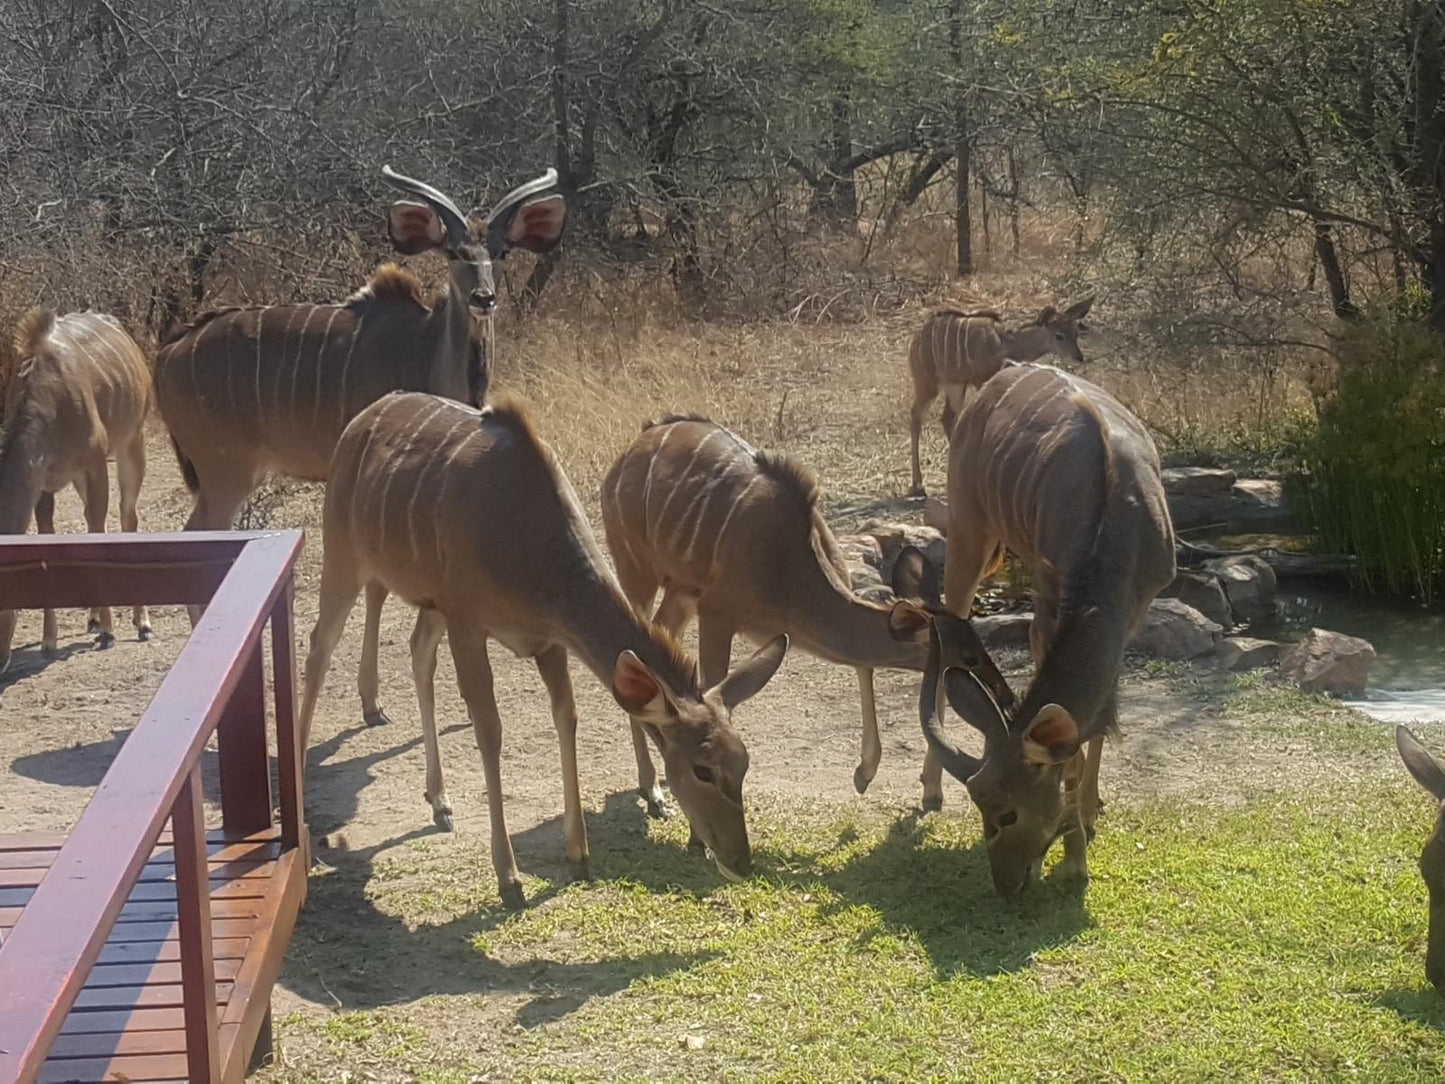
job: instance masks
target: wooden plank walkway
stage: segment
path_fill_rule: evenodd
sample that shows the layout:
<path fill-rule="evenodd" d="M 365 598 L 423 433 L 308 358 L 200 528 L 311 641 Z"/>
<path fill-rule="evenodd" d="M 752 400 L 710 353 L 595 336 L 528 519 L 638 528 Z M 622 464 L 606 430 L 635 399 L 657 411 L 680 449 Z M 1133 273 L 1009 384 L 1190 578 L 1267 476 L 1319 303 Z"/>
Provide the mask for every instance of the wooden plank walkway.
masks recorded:
<path fill-rule="evenodd" d="M 167 1081 L 188 1079 L 174 850 L 165 836 L 151 854 L 37 1078 L 40 1082 Z M 240 1079 L 265 1020 L 270 993 L 306 890 L 299 851 L 283 849 L 279 827 L 238 838 L 227 838 L 220 829 L 207 832 L 209 894 L 222 1079 Z M 0 944 L 4 940 L 55 859 L 64 837 L 49 835 L 0 835 Z"/>

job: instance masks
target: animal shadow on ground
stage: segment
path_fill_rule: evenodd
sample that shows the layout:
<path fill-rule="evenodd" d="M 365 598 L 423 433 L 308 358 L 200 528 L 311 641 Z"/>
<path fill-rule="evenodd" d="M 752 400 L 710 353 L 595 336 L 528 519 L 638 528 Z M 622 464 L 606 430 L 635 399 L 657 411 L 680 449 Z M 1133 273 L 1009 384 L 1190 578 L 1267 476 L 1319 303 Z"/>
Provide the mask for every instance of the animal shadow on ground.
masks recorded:
<path fill-rule="evenodd" d="M 1402 1018 L 1441 1031 L 1445 1031 L 1445 994 L 1426 984 L 1418 986 L 1400 986 L 1383 991 L 1376 999 L 1376 1004 L 1393 1011 Z"/>
<path fill-rule="evenodd" d="M 1069 942 L 1092 924 L 1080 884 L 1048 877 L 1013 901 L 1002 900 L 994 893 L 981 840 L 965 847 L 934 837 L 944 815 L 907 812 L 892 820 L 883 838 L 867 848 L 856 847 L 857 829 L 842 828 L 830 849 L 793 851 L 759 840 L 754 845 L 755 875 L 783 887 L 809 892 L 820 883 L 836 897 L 824 911 L 866 906 L 877 913 L 878 928 L 866 938 L 885 933 L 916 937 L 941 979 L 961 971 L 986 976 L 1026 968 L 1037 950 Z M 649 842 L 630 824 L 638 817 L 632 792 L 610 795 L 602 813 L 588 816 L 594 875 L 635 881 L 652 891 L 683 891 L 704 897 L 724 884 L 713 866 L 692 853 Z M 563 843 L 560 823 L 550 820 L 528 834 L 547 833 L 559 851 Z"/>
<path fill-rule="evenodd" d="M 55 653 L 47 656 L 41 649 L 39 642 L 22 645 L 14 645 L 10 663 L 4 673 L 0 673 L 0 695 L 12 685 L 41 673 L 52 664 L 68 659 L 77 654 L 107 649 L 100 647 L 94 638 L 68 641 L 59 645 Z"/>
<path fill-rule="evenodd" d="M 92 788 L 98 786 L 133 727 L 115 730 L 110 738 L 19 756 L 11 762 L 10 770 L 17 775 L 53 785 Z M 204 749 L 201 758 L 203 792 L 207 798 L 218 798 L 220 789 L 217 752 L 213 749 Z"/>

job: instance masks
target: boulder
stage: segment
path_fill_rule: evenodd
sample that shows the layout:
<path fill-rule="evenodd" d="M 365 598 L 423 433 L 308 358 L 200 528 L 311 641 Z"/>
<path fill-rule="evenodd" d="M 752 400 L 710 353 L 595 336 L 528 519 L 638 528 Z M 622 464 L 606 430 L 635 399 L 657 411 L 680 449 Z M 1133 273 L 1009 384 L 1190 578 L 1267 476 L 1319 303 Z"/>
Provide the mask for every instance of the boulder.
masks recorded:
<path fill-rule="evenodd" d="M 1175 467 L 1162 470 L 1162 479 L 1167 495 L 1206 496 L 1215 494 L 1228 493 L 1235 484 L 1237 476 L 1233 470 L 1196 467 Z"/>
<path fill-rule="evenodd" d="M 1207 561 L 1203 567 L 1217 578 L 1224 591 L 1235 623 L 1247 622 L 1272 612 L 1278 577 L 1272 567 L 1258 555 L 1244 554 Z"/>
<path fill-rule="evenodd" d="M 941 580 L 943 573 L 946 547 L 943 534 L 936 529 L 928 526 L 882 521 L 873 521 L 863 527 L 862 533 L 873 537 L 880 548 L 882 559 L 880 569 L 884 582 L 891 582 L 892 568 L 900 552 L 907 544 L 919 548 L 938 572 Z"/>
<path fill-rule="evenodd" d="M 1176 575 L 1175 580 L 1161 593 L 1161 597 L 1177 598 L 1223 628 L 1230 626 L 1235 622 L 1224 587 L 1216 575 L 1206 572 L 1183 570 Z"/>
<path fill-rule="evenodd" d="M 1284 645 L 1273 641 L 1248 637 L 1226 637 L 1216 645 L 1216 656 L 1221 669 L 1235 672 L 1272 667 L 1280 658 Z"/>
<path fill-rule="evenodd" d="M 883 554 L 877 539 L 869 534 L 839 535 L 836 540 L 844 557 L 850 565 L 866 565 L 876 570 L 881 570 L 883 563 Z"/>
<path fill-rule="evenodd" d="M 1176 598 L 1161 598 L 1153 601 L 1140 627 L 1129 644 L 1130 649 L 1154 657 L 1178 660 L 1193 659 L 1212 652 L 1223 630 L 1219 624 L 1210 620 L 1197 610 Z"/>
<path fill-rule="evenodd" d="M 1214 526 L 1225 533 L 1282 532 L 1295 528 L 1297 518 L 1285 498 L 1284 487 L 1280 481 L 1260 479 L 1243 479 L 1235 482 L 1227 491 L 1209 493 L 1165 492 L 1175 531 Z"/>
<path fill-rule="evenodd" d="M 1032 612 L 1018 612 L 1016 613 L 998 614 L 974 618 L 972 624 L 986 648 L 993 649 L 1001 647 L 1029 647 L 1029 632 L 1034 616 Z"/>
<path fill-rule="evenodd" d="M 1307 691 L 1357 695 L 1364 691 L 1371 667 L 1376 658 L 1375 649 L 1368 641 L 1323 629 L 1312 628 L 1295 644 L 1286 649 L 1280 660 L 1280 674 Z"/>
<path fill-rule="evenodd" d="M 931 527 L 946 536 L 948 527 L 948 521 L 947 506 L 944 500 L 936 496 L 929 496 L 924 502 L 923 518 L 925 525 Z"/>

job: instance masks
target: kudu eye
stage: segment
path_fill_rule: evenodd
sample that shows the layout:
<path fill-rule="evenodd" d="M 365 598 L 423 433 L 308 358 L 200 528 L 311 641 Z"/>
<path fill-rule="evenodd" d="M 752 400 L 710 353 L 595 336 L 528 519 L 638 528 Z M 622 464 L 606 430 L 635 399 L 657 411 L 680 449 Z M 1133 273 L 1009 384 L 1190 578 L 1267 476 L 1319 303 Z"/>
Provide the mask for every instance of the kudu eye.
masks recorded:
<path fill-rule="evenodd" d="M 1008 827 L 1014 825 L 1018 819 L 1017 811 L 1010 810 L 1000 815 L 998 819 L 999 826 L 1004 827 Z"/>
<path fill-rule="evenodd" d="M 695 764 L 692 769 L 695 776 L 700 782 L 711 784 L 715 782 L 715 777 L 711 769 L 704 765 Z"/>

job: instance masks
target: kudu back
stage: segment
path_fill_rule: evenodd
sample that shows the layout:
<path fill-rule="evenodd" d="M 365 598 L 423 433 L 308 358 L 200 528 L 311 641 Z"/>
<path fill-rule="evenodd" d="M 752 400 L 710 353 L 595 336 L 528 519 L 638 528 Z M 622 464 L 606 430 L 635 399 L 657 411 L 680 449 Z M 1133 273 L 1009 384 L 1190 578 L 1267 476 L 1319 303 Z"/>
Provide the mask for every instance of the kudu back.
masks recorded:
<path fill-rule="evenodd" d="M 151 369 L 143 352 L 115 318 L 94 311 L 61 315 L 35 308 L 17 326 L 14 348 L 16 359 L 0 404 L 0 534 L 25 533 L 33 515 L 40 533 L 54 533 L 54 495 L 72 483 L 83 502 L 87 531 L 105 532 L 109 498 L 108 457 L 116 459 L 121 529 L 133 532 L 138 530 L 137 501 L 145 470 L 144 422 L 149 409 Z M 16 616 L 14 610 L 0 612 L 0 672 L 9 665 Z M 90 623 L 103 646 L 113 639 L 112 611 L 104 607 L 92 610 Z M 45 610 L 42 649 L 48 656 L 58 649 L 55 611 Z M 145 606 L 133 609 L 133 623 L 141 640 L 152 634 Z"/>
<path fill-rule="evenodd" d="M 1031 362 L 1051 354 L 1064 361 L 1082 365 L 1084 358 L 1078 337 L 1086 328 L 1082 321 L 1093 305 L 1092 296 L 1079 301 L 1059 312 L 1050 306 L 1043 308 L 1032 322 L 1010 328 L 996 311 L 941 310 L 929 316 L 910 342 L 909 367 L 914 393 L 910 414 L 912 484 L 910 495 L 921 496 L 925 494 L 919 459 L 919 444 L 923 416 L 941 391 L 944 397 L 942 425 L 947 441 L 970 388 L 978 388 L 1009 362 Z"/>
<path fill-rule="evenodd" d="M 985 737 L 982 759 L 964 752 L 948 739 L 940 724 L 937 695 L 921 700 L 925 734 L 936 762 L 964 783 L 980 813 L 995 888 L 1007 896 L 1038 877 L 1048 847 L 1062 835 L 1065 846 L 1064 872 L 1087 876 L 1086 841 L 1098 812 L 1098 777 L 1103 735 L 1117 726 L 1117 680 L 1125 645 L 1155 596 L 1175 575 L 1173 535 L 1155 446 L 1140 422 L 1111 395 L 1083 379 L 1046 366 L 1024 364 L 1007 368 L 988 381 L 958 419 L 951 443 L 948 490 L 949 542 L 944 584 L 949 608 L 966 615 L 982 578 L 1000 565 L 1008 548 L 1029 568 L 1036 598 L 1030 641 L 1037 669 L 1028 688 L 1013 706 L 1002 704 L 973 676 L 956 669 L 942 676 L 950 704 Z M 957 635 L 955 622 L 934 621 L 945 651 Z"/>

